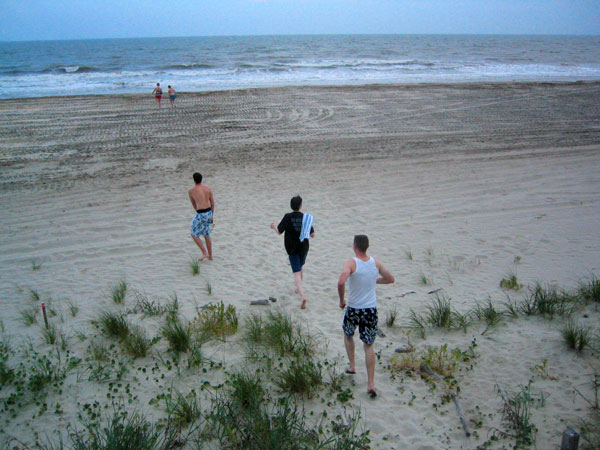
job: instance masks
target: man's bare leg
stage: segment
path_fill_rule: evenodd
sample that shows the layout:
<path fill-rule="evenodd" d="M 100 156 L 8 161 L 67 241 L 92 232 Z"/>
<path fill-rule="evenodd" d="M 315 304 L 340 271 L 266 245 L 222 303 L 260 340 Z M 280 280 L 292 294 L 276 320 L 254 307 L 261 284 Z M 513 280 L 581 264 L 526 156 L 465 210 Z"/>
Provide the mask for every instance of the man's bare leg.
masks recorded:
<path fill-rule="evenodd" d="M 208 253 L 207 254 L 209 260 L 211 260 L 213 259 L 212 248 L 212 242 L 210 237 L 209 236 L 205 236 L 206 245 Z"/>
<path fill-rule="evenodd" d="M 199 260 L 202 260 L 208 257 L 209 254 L 208 253 L 204 245 L 204 244 L 199 237 L 193 236 L 192 237 L 192 238 L 202 252 L 203 256 L 202 258 L 199 258 Z"/>
<path fill-rule="evenodd" d="M 355 350 L 354 341 L 353 337 L 344 334 L 344 341 L 347 354 L 349 362 L 349 366 L 347 370 L 350 374 L 355 372 Z"/>
<path fill-rule="evenodd" d="M 368 380 L 368 392 L 373 396 L 375 396 L 371 393 L 375 393 L 374 382 L 375 360 L 375 355 L 373 345 L 365 344 L 364 343 L 365 361 L 367 370 Z"/>
<path fill-rule="evenodd" d="M 295 284 L 297 292 L 300 294 L 301 298 L 301 309 L 305 309 L 306 305 L 306 299 L 303 291 L 302 282 L 302 271 L 299 271 L 294 273 Z"/>

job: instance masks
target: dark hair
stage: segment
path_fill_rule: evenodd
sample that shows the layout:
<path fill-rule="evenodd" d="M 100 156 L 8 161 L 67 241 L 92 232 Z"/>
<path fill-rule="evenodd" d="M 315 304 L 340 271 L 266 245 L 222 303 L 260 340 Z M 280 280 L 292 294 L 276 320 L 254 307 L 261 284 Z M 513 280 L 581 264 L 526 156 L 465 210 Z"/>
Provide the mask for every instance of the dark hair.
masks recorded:
<path fill-rule="evenodd" d="M 364 252 L 366 252 L 369 246 L 369 240 L 367 236 L 365 235 L 355 235 L 354 238 L 354 243 L 359 251 Z"/>
<path fill-rule="evenodd" d="M 301 196 L 297 195 L 298 196 L 293 197 L 290 202 L 291 209 L 294 211 L 298 211 L 300 208 L 302 204 L 302 200 Z"/>
<path fill-rule="evenodd" d="M 202 175 L 200 173 L 196 172 L 193 175 L 194 182 L 197 184 L 201 183 L 202 181 Z"/>
<path fill-rule="evenodd" d="M 168 88 L 171 88 L 170 84 L 169 86 L 168 84 Z"/>
<path fill-rule="evenodd" d="M 157 83 L 157 86 L 161 85 L 159 84 L 161 83 Z"/>

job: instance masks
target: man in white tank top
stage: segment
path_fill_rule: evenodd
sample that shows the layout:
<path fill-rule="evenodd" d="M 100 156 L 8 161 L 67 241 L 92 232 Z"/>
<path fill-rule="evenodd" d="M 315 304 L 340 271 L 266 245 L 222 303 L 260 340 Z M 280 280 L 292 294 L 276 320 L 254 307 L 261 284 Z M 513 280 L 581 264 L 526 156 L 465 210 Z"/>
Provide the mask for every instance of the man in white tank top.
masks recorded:
<path fill-rule="evenodd" d="M 373 398 L 377 396 L 374 385 L 375 355 L 373 345 L 377 332 L 377 320 L 376 284 L 389 284 L 395 281 L 393 275 L 378 261 L 366 254 L 369 244 L 367 235 L 355 235 L 353 249 L 356 257 L 346 261 L 338 282 L 339 305 L 341 309 L 346 308 L 343 321 L 344 340 L 349 362 L 346 373 L 355 374 L 355 347 L 353 338 L 356 326 L 359 326 L 359 337 L 363 342 L 368 379 L 368 394 Z M 349 294 L 347 308 L 345 298 L 345 286 L 348 280 Z"/>

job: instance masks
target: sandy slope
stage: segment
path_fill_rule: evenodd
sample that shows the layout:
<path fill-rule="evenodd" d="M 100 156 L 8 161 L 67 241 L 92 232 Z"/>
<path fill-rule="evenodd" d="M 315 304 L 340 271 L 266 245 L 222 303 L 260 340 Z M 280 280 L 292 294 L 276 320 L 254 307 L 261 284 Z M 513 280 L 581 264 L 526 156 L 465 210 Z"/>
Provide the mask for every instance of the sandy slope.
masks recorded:
<path fill-rule="evenodd" d="M 432 297 L 426 293 L 441 287 L 461 312 L 490 297 L 497 305 L 506 299 L 498 281 L 513 271 L 525 285 L 540 281 L 573 288 L 581 277 L 600 270 L 600 84 L 502 84 L 291 88 L 178 95 L 178 110 L 155 110 L 152 97 L 130 96 L 72 97 L 0 101 L 0 309 L 6 335 L 17 345 L 30 337 L 43 350 L 39 327 L 24 327 L 17 319 L 31 287 L 63 312 L 62 328 L 71 338 L 72 352 L 83 354 L 88 344 L 74 338 L 75 330 L 93 334 L 89 321 L 110 305 L 108 288 L 122 278 L 152 298 L 165 298 L 176 291 L 185 317 L 193 317 L 196 305 L 217 299 L 236 306 L 242 319 L 253 309 L 248 300 L 276 295 L 278 304 L 321 336 L 329 359 L 345 362 L 335 284 L 345 258 L 351 257 L 352 235 L 366 232 L 371 238 L 371 254 L 383 261 L 396 277 L 396 285 L 378 288 L 381 316 L 395 304 L 400 310 L 400 325 L 407 325 L 410 308 L 421 312 Z M 386 367 L 396 345 L 407 341 L 402 328 L 387 329 L 375 346 L 381 356 L 375 377 L 381 398 L 368 401 L 360 351 L 361 371 L 354 377 L 352 405 L 361 407 L 376 448 L 476 448 L 500 422 L 496 385 L 511 391 L 534 376 L 534 387 L 546 393 L 546 406 L 534 410 L 533 421 L 539 429 L 538 448 L 557 448 L 563 428 L 585 416 L 585 404 L 573 391 L 574 385 L 585 391 L 597 358 L 588 352 L 580 356 L 566 350 L 560 334 L 561 319 L 522 318 L 508 321 L 482 337 L 482 324 L 466 332 L 432 332 L 425 341 L 412 337 L 418 347 L 446 343 L 466 349 L 475 336 L 478 344 L 475 368 L 460 375 L 461 399 L 467 418 L 483 421 L 478 437 L 464 438 L 452 404 L 433 409 L 439 398 L 420 378 L 392 377 Z M 314 214 L 316 232 L 306 266 L 307 311 L 299 311 L 282 242 L 267 226 L 287 212 L 290 197 L 299 192 L 305 200 L 304 210 Z M 203 263 L 198 278 L 189 274 L 189 259 L 199 255 L 188 234 L 192 213 L 186 194 L 194 170 L 200 170 L 215 193 L 214 261 Z M 4 432 L 28 440 L 32 429 L 63 429 L 76 418 L 77 405 L 102 396 L 104 387 L 69 377 L 63 415 L 47 414 L 31 422 L 31 410 L 2 425 Z M 207 347 L 214 358 L 231 363 L 242 360 L 241 335 L 231 342 Z M 162 413 L 147 405 L 157 386 L 140 383 L 139 404 L 153 418 Z M 531 369 L 545 358 L 554 380 L 541 378 Z M 598 331 L 598 307 L 580 319 Z M 189 389 L 203 377 L 190 373 L 176 382 Z M 152 336 L 158 332 L 158 323 L 149 319 L 144 324 Z M 76 318 L 67 313 L 69 300 L 81 308 Z M 31 259 L 40 258 L 42 269 L 32 272 Z M 324 406 L 314 399 L 306 407 L 321 411 Z M 430 286 L 420 284 L 422 274 L 433 281 Z M 207 296 L 205 282 L 212 284 L 213 295 Z M 222 374 L 205 375 L 217 381 Z"/>

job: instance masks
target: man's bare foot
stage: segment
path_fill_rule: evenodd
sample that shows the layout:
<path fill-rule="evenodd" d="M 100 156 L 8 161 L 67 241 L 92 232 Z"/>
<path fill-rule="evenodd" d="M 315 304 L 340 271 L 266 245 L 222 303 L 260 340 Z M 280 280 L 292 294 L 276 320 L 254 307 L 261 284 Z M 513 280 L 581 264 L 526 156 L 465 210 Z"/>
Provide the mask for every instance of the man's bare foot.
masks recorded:
<path fill-rule="evenodd" d="M 202 260 L 206 259 L 210 257 L 207 255 L 203 255 L 202 257 L 197 260 L 200 261 L 204 261 Z"/>
<path fill-rule="evenodd" d="M 306 307 L 306 298 L 303 298 L 301 304 L 300 308 L 303 309 L 307 308 Z"/>

